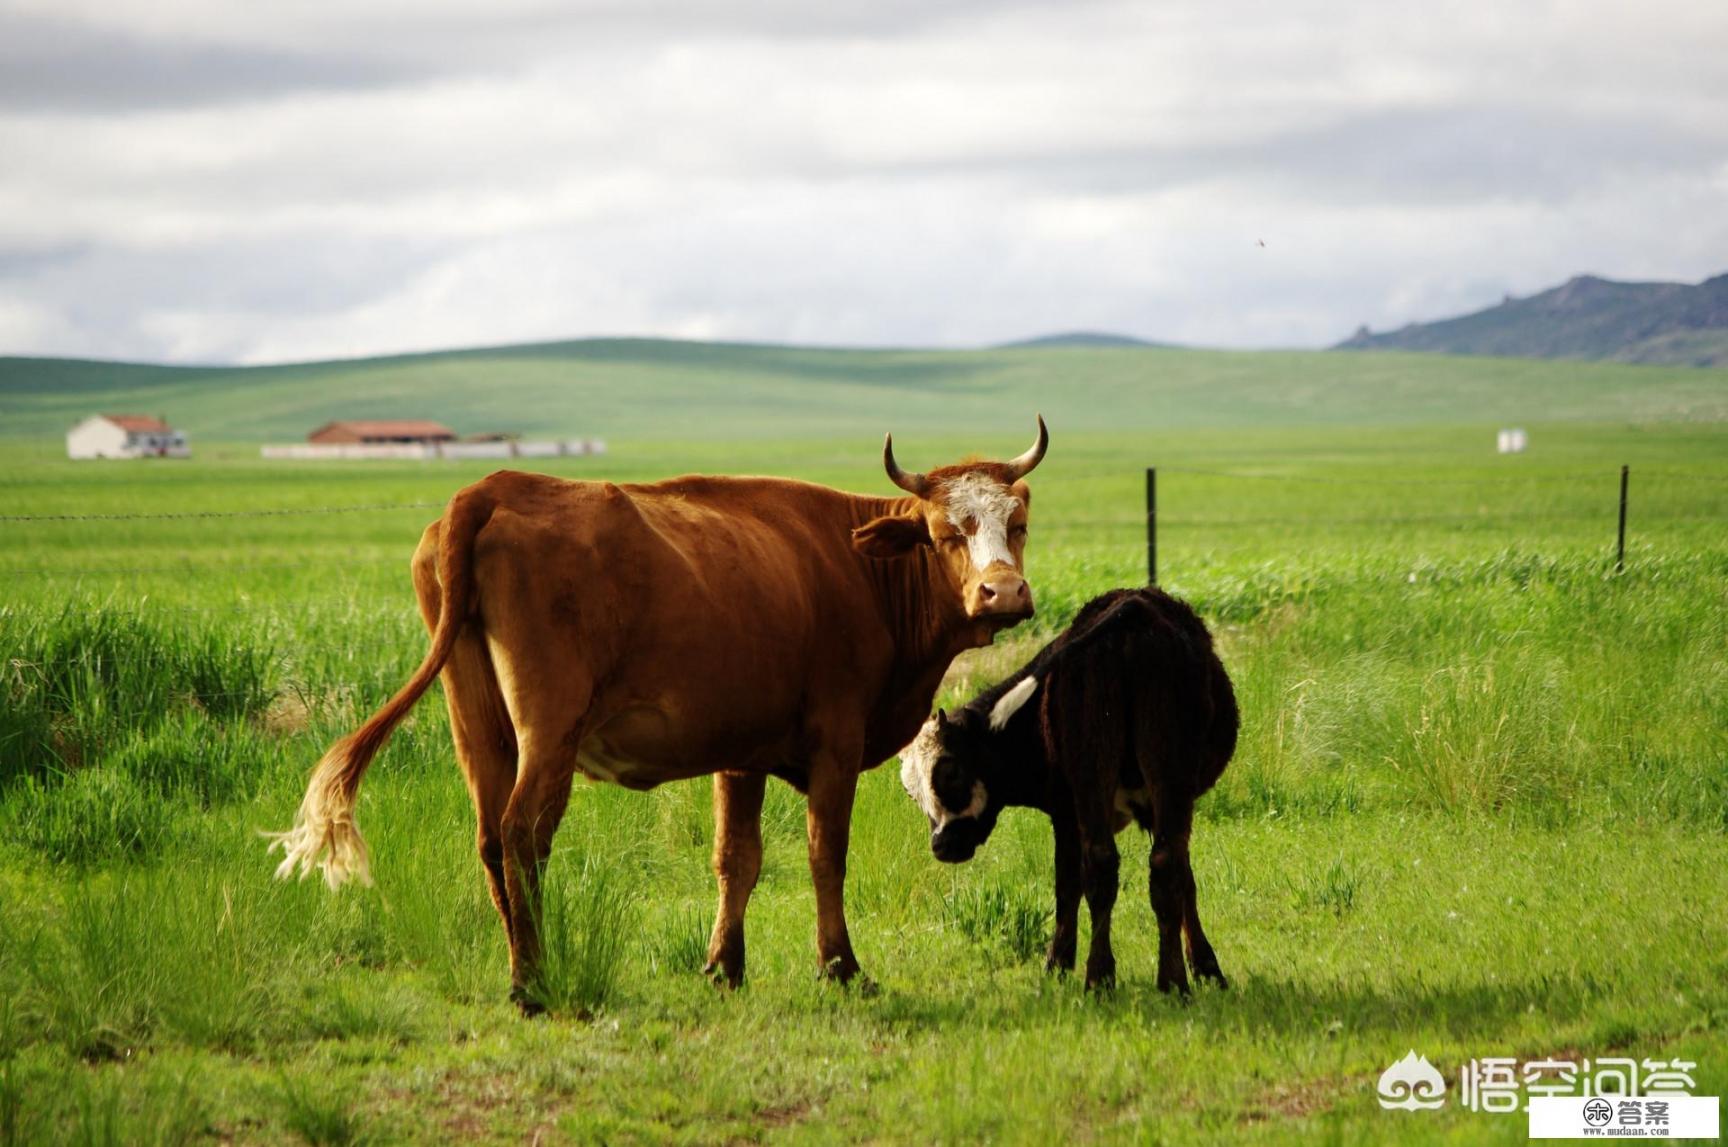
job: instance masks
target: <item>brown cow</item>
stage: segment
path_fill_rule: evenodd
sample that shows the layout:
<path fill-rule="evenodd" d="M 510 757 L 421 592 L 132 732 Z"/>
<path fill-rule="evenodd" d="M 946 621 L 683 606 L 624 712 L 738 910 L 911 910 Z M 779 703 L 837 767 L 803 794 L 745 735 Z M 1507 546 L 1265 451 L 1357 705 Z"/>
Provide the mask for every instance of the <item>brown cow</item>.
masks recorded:
<path fill-rule="evenodd" d="M 477 810 L 479 853 L 511 945 L 512 997 L 528 1012 L 537 958 L 538 881 L 576 772 L 636 789 L 714 773 L 718 907 L 706 969 L 735 985 L 744 977 L 744 912 L 761 863 L 760 813 L 767 775 L 778 776 L 808 795 L 809 858 L 817 899 L 817 945 L 822 973 L 845 982 L 858 972 L 842 908 L 850 814 L 858 774 L 891 756 L 918 731 L 951 659 L 1033 614 L 1032 592 L 1021 572 L 1030 493 L 1023 479 L 1042 459 L 1049 440 L 1041 417 L 1035 445 L 1010 463 L 971 462 L 916 474 L 901 471 L 886 440 L 884 468 L 908 498 L 862 497 L 788 479 L 687 476 L 653 484 L 614 485 L 503 471 L 460 491 L 421 538 L 412 573 L 432 647 L 411 680 L 357 731 L 333 745 L 316 767 L 293 828 L 274 837 L 286 854 L 277 875 L 319 867 L 333 888 L 352 875 L 368 880 L 367 851 L 352 814 L 362 773 L 392 730 L 441 671 L 456 747 Z"/>

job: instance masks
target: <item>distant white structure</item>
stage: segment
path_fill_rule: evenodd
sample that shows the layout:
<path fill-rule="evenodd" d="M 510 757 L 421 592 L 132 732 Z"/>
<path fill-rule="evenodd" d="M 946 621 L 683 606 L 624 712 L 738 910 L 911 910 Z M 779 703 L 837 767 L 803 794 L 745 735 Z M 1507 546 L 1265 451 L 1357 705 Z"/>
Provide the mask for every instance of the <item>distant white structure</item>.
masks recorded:
<path fill-rule="evenodd" d="M 361 460 L 500 459 L 598 455 L 606 453 L 605 442 L 589 439 L 531 442 L 518 440 L 514 434 L 486 433 L 459 440 L 455 432 L 440 423 L 424 419 L 395 419 L 387 420 L 342 420 L 329 422 L 310 432 L 307 443 L 262 446 L 261 457 L 276 460 Z"/>
<path fill-rule="evenodd" d="M 1514 454 L 1523 452 L 1527 449 L 1528 439 L 1525 430 L 1517 427 L 1499 430 L 1497 440 L 1498 454 Z"/>
<path fill-rule="evenodd" d="M 261 457 L 274 460 L 447 460 L 538 458 L 602 455 L 606 453 L 606 442 L 596 439 L 572 439 L 553 441 L 527 441 L 441 442 L 303 443 L 262 446 Z"/>
<path fill-rule="evenodd" d="M 67 451 L 69 459 L 130 459 L 151 457 L 188 458 L 190 454 L 185 435 L 157 417 L 142 415 L 97 414 L 79 423 L 67 432 Z"/>

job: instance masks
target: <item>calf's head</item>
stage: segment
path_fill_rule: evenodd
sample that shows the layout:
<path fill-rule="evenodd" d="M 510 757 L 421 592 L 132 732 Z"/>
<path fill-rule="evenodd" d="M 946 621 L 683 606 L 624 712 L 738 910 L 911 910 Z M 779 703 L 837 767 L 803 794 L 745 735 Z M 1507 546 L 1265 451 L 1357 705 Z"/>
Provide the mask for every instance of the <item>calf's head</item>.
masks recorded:
<path fill-rule="evenodd" d="M 969 860 L 991 834 L 1004 803 L 1001 783 L 991 784 L 999 775 L 998 739 L 1009 719 L 1036 692 L 1037 680 L 1029 676 L 1007 691 L 986 714 L 968 707 L 951 718 L 941 709 L 923 725 L 917 737 L 901 754 L 901 781 L 907 793 L 921 808 L 930 824 L 932 852 L 938 860 L 954 864 Z"/>
<path fill-rule="evenodd" d="M 985 626 L 984 644 L 993 633 L 1034 615 L 1033 594 L 1022 569 L 1031 491 L 1023 479 L 1040 462 L 1048 446 L 1048 432 L 1040 416 L 1037 439 L 1029 450 L 1009 462 L 966 462 L 922 474 L 902 471 L 894 458 L 891 435 L 885 440 L 884 465 L 889 478 L 917 501 L 903 513 L 875 519 L 853 532 L 854 545 L 868 556 L 885 559 L 901 557 L 921 547 L 930 547 L 938 565 L 958 595 L 968 618 Z"/>

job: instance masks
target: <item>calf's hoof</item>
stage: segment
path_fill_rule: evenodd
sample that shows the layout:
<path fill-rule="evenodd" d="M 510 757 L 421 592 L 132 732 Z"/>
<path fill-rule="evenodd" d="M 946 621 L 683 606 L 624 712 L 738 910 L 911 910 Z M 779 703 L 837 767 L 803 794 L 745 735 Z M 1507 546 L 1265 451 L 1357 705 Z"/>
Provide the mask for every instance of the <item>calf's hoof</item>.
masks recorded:
<path fill-rule="evenodd" d="M 1213 964 L 1209 967 L 1200 967 L 1195 969 L 1195 978 L 1209 981 L 1221 990 L 1228 989 L 1229 985 L 1227 978 L 1217 965 Z"/>
<path fill-rule="evenodd" d="M 1113 990 L 1116 985 L 1116 975 L 1114 962 L 1097 962 L 1089 961 L 1086 970 L 1086 989 L 1090 991 L 1107 992 Z"/>
<path fill-rule="evenodd" d="M 530 993 L 526 987 L 516 986 L 510 990 L 509 996 L 510 1002 L 514 1004 L 522 1017 L 530 1019 L 546 1015 L 546 1007 Z"/>

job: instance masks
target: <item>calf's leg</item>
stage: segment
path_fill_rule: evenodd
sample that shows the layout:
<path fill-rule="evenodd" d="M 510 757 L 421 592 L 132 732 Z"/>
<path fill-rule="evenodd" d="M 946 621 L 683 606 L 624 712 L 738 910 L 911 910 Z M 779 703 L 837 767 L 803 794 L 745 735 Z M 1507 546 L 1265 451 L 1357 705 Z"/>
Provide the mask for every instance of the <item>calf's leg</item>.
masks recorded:
<path fill-rule="evenodd" d="M 1175 990 L 1187 995 L 1189 989 L 1181 942 L 1184 913 L 1191 878 L 1185 877 L 1188 865 L 1188 840 L 1193 806 L 1185 797 L 1160 791 L 1154 799 L 1154 834 L 1149 866 L 1149 893 L 1159 932 L 1158 989 L 1165 992 Z"/>
<path fill-rule="evenodd" d="M 1082 866 L 1077 827 L 1071 810 L 1062 809 L 1052 815 L 1055 843 L 1055 909 L 1053 931 L 1046 963 L 1047 971 L 1071 972 L 1076 960 L 1078 910 L 1082 892 Z"/>
<path fill-rule="evenodd" d="M 1116 692 L 1115 683 L 1077 676 L 1054 683 L 1045 690 L 1044 731 L 1046 759 L 1058 763 L 1070 794 L 1082 885 L 1089 911 L 1092 932 L 1085 972 L 1088 989 L 1113 987 L 1115 980 L 1115 961 L 1111 941 L 1112 914 L 1119 888 L 1119 854 L 1115 841 L 1114 795 L 1126 745 L 1121 721 L 1113 716 L 1111 702 Z"/>
<path fill-rule="evenodd" d="M 718 904 L 704 972 L 727 986 L 736 987 L 743 982 L 745 967 L 744 919 L 748 901 L 759 876 L 762 861 L 761 814 L 767 777 L 763 774 L 716 773 L 713 782 L 715 826 L 713 865 L 718 885 Z"/>
<path fill-rule="evenodd" d="M 1087 989 L 1111 988 L 1115 983 L 1115 962 L 1111 940 L 1113 910 L 1119 887 L 1119 851 L 1107 824 L 1101 833 L 1094 829 L 1081 828 L 1081 839 L 1083 878 L 1091 925 L 1091 936 L 1085 976 Z"/>
<path fill-rule="evenodd" d="M 1183 910 L 1183 927 L 1186 940 L 1188 961 L 1196 977 L 1213 980 L 1219 988 L 1228 988 L 1228 983 L 1198 917 L 1195 883 L 1188 850 L 1185 846 L 1182 851 L 1182 871 L 1184 895 Z"/>

